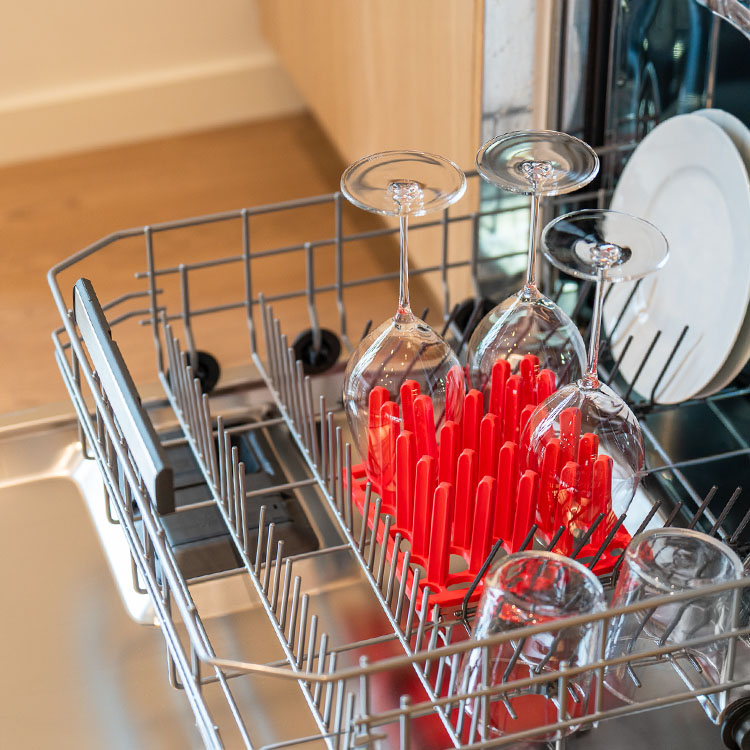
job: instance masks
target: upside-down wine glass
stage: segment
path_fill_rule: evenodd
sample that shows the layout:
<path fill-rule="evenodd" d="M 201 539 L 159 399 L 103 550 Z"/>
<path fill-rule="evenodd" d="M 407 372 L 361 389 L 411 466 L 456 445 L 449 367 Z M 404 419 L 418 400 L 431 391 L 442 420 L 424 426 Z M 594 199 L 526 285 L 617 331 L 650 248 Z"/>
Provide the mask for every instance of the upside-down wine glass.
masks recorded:
<path fill-rule="evenodd" d="M 408 272 L 408 219 L 445 208 L 461 198 L 466 188 L 465 175 L 454 163 L 440 156 L 414 151 L 390 151 L 365 157 L 349 167 L 342 176 L 341 189 L 346 198 L 360 208 L 383 215 L 398 216 L 400 223 L 400 283 L 398 304 L 395 315 L 381 324 L 361 341 L 349 359 L 344 378 L 343 399 L 351 432 L 369 474 L 382 472 L 382 467 L 368 465 L 377 460 L 378 450 L 369 450 L 378 439 L 369 412 L 370 393 L 378 386 L 385 388 L 391 401 L 399 404 L 400 390 L 405 381 L 416 381 L 421 393 L 432 397 L 435 427 L 439 427 L 445 415 L 457 422 L 460 418 L 464 393 L 462 368 L 454 352 L 441 336 L 412 312 L 409 301 Z"/>
<path fill-rule="evenodd" d="M 638 420 L 621 397 L 598 379 L 597 370 L 604 288 L 604 283 L 638 279 L 662 267 L 668 258 L 668 243 L 662 232 L 649 222 L 624 213 L 601 209 L 587 209 L 563 215 L 546 226 L 542 238 L 545 254 L 554 265 L 575 277 L 596 281 L 596 286 L 587 369 L 581 379 L 558 390 L 537 407 L 526 426 L 522 442 L 528 448 L 527 463 L 541 467 L 546 448 L 553 439 L 565 444 L 559 453 L 567 452 L 569 458 L 558 460 L 556 471 L 558 481 L 567 461 L 579 461 L 578 438 L 589 433 L 599 455 L 611 457 L 611 512 L 618 516 L 627 509 L 635 494 L 644 460 L 644 443 Z M 587 529 L 568 526 L 574 537 L 583 534 Z M 561 439 L 561 421 L 566 421 L 565 436 Z"/>
<path fill-rule="evenodd" d="M 485 180 L 505 190 L 531 196 L 531 207 L 526 282 L 521 290 L 499 304 L 482 319 L 470 339 L 467 360 L 472 387 L 487 393 L 493 365 L 500 357 L 509 360 L 512 372 L 516 372 L 522 357 L 530 353 L 538 357 L 540 367 L 550 369 L 555 373 L 558 386 L 572 381 L 580 375 L 585 365 L 585 345 L 577 328 L 568 315 L 557 304 L 539 292 L 535 282 L 535 269 L 540 201 L 542 196 L 551 196 L 569 193 L 589 183 L 598 174 L 599 160 L 592 148 L 575 137 L 555 131 L 521 131 L 500 136 L 488 142 L 479 150 L 476 160 L 478 171 Z"/>

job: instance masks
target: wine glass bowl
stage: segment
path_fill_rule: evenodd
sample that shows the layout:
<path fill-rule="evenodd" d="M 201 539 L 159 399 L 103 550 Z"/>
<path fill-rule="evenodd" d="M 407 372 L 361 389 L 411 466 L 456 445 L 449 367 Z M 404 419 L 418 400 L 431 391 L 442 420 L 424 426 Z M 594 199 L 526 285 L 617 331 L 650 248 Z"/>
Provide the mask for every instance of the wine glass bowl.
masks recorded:
<path fill-rule="evenodd" d="M 393 318 L 385 321 L 362 340 L 350 356 L 344 376 L 343 401 L 352 436 L 370 477 L 392 477 L 393 472 L 383 472 L 384 466 L 393 462 L 391 437 L 398 431 L 398 407 L 402 386 L 407 384 L 413 395 L 421 394 L 431 397 L 435 430 L 439 429 L 447 411 L 450 419 L 460 419 L 463 400 L 463 371 L 455 353 L 437 332 L 413 314 L 409 301 L 408 276 L 408 219 L 445 208 L 462 197 L 466 186 L 465 175 L 454 163 L 440 156 L 414 151 L 393 151 L 367 156 L 349 167 L 342 176 L 341 189 L 346 198 L 359 207 L 383 215 L 398 216 L 400 224 L 400 287 L 398 304 Z M 371 414 L 371 397 L 377 388 L 387 393 L 388 408 L 383 413 Z M 378 409 L 382 407 L 381 399 L 374 399 Z M 389 446 L 388 455 L 383 455 L 384 446 Z M 391 488 L 381 487 L 381 493 Z"/>
<path fill-rule="evenodd" d="M 545 452 L 554 439 L 565 446 L 566 457 L 557 464 L 558 479 L 568 462 L 575 464 L 572 470 L 576 471 L 589 459 L 579 456 L 579 440 L 588 435 L 585 449 L 610 459 L 611 485 L 611 508 L 601 509 L 606 514 L 619 515 L 627 509 L 636 491 L 645 453 L 641 429 L 633 412 L 614 390 L 599 381 L 597 371 L 604 283 L 640 278 L 663 266 L 668 258 L 668 244 L 663 234 L 649 222 L 623 213 L 601 209 L 586 209 L 563 215 L 546 226 L 541 237 L 545 254 L 555 266 L 576 277 L 597 281 L 586 373 L 578 381 L 561 388 L 538 406 L 526 426 L 523 442 L 528 452 L 527 461 L 538 466 L 543 462 Z"/>
<path fill-rule="evenodd" d="M 583 141 L 565 133 L 544 131 L 517 131 L 498 136 L 485 144 L 477 154 L 477 169 L 484 179 L 507 191 L 528 195 L 560 195 L 579 189 L 593 180 L 598 173 L 599 161 L 595 152 Z"/>
<path fill-rule="evenodd" d="M 577 189 L 591 181 L 598 173 L 599 161 L 595 152 L 581 140 L 557 131 L 522 131 L 500 136 L 486 143 L 478 152 L 476 161 L 478 171 L 485 180 L 505 190 L 531 196 L 531 213 L 526 282 L 521 290 L 498 305 L 479 323 L 469 342 L 467 361 L 472 386 L 485 392 L 494 363 L 499 357 L 508 360 L 514 369 L 526 354 L 534 354 L 539 360 L 540 366 L 554 372 L 559 385 L 575 380 L 583 371 L 585 363 L 585 347 L 579 331 L 567 314 L 551 300 L 540 293 L 535 284 L 535 270 L 540 198 L 545 195 L 558 195 Z"/>

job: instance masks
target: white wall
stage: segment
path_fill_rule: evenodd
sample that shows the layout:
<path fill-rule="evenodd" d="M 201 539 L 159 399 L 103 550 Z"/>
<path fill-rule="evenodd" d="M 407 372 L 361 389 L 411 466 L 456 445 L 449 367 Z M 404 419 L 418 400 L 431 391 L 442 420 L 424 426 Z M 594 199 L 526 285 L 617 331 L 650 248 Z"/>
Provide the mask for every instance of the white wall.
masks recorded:
<path fill-rule="evenodd" d="M 26 0 L 16 3 L 5 3 L 0 31 L 0 163 L 31 159 L 111 144 L 200 129 L 286 113 L 303 107 L 301 100 L 260 34 L 254 0 L 68 0 Z"/>

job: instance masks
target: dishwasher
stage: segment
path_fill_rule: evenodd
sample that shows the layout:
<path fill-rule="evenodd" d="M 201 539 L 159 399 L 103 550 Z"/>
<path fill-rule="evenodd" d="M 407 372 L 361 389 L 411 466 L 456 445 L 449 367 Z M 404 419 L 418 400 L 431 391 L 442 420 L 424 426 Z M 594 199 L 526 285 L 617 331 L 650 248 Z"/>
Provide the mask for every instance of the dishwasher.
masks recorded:
<path fill-rule="evenodd" d="M 125 609 L 132 620 L 161 634 L 164 680 L 196 727 L 172 747 L 466 748 L 538 746 L 539 727 L 492 738 L 485 727 L 489 703 L 502 699 L 509 685 L 486 685 L 467 693 L 458 680 L 462 656 L 473 648 L 490 648 L 500 637 L 467 641 L 483 576 L 498 551 L 493 548 L 478 574 L 443 605 L 419 588 L 420 571 L 400 544 L 389 545 L 391 520 L 374 493 L 355 498 L 359 470 L 340 401 L 345 351 L 357 344 L 363 323 L 347 313 L 350 294 L 383 296 L 398 274 L 366 275 L 346 261 L 348 246 L 390 239 L 399 229 L 384 227 L 354 234 L 344 230 L 344 197 L 337 193 L 116 232 L 56 265 L 47 276 L 63 323 L 53 334 L 55 357 L 77 415 L 78 441 L 65 451 L 59 472 L 76 476 Z M 750 387 L 740 379 L 715 395 L 668 407 L 640 394 L 619 375 L 626 352 L 615 358 L 604 341 L 600 371 L 640 417 L 646 441 L 647 465 L 639 501 L 619 521 L 632 535 L 647 528 L 670 525 L 701 529 L 746 555 L 750 538 L 740 482 L 750 453 L 746 420 Z M 639 654 L 636 698 L 629 705 L 612 705 L 603 689 L 604 655 L 585 669 L 593 675 L 592 700 L 571 719 L 562 711 L 545 729 L 554 748 L 621 748 L 659 744 L 684 748 L 748 747 L 750 667 L 741 580 L 702 589 L 702 594 L 732 590 L 735 620 L 727 635 L 729 671 L 718 683 L 707 680 L 684 646 L 664 646 Z M 435 265 L 412 269 L 412 276 L 434 279 L 441 302 L 431 321 L 460 352 L 479 313 L 511 253 L 495 253 L 486 238 L 510 221 L 528 221 L 528 207 L 486 191 L 476 173 L 466 173 L 479 205 L 467 198 L 411 230 L 435 243 Z M 621 118 L 586 118 L 580 134 L 596 144 L 604 169 L 593 189 L 548 201 L 550 215 L 581 206 L 606 206 L 622 165 L 650 126 L 674 113 L 644 83 L 636 96 L 641 110 Z M 267 217 L 304 227 L 304 212 L 312 209 L 330 214 L 331 236 L 258 250 L 257 227 Z M 726 434 L 705 438 L 701 456 L 676 456 L 663 426 L 694 425 L 720 403 L 734 405 L 737 418 L 717 421 Z M 585 96 L 621 89 L 616 46 L 625 6 L 588 26 L 608 51 L 608 79 L 586 78 Z M 543 278 L 582 329 L 589 323 L 591 286 L 545 268 Z M 245 364 L 217 387 L 219 366 L 211 354 L 211 328 L 230 320 L 238 332 L 236 348 L 246 347 Z M 262 290 L 255 283 L 259 263 L 304 263 L 306 283 L 303 289 Z M 159 388 L 136 386 L 119 343 L 125 323 L 138 339 L 126 352 L 156 360 Z M 580 701 L 568 687 L 576 672 L 565 667 L 527 679 L 525 685 Z M 112 289 L 107 268 L 136 253 L 146 262 L 129 287 Z M 695 106 L 711 102 L 719 20 L 706 24 L 708 81 Z M 160 264 L 161 243 L 200 249 L 200 260 Z M 230 226 L 237 243 L 220 256 L 204 229 Z M 232 268 L 237 281 L 235 298 L 210 280 L 215 268 Z M 468 273 L 476 296 L 456 299 L 455 279 Z M 617 608 L 579 618 L 609 627 Z M 323 300 L 335 311 L 331 330 L 320 323 Z M 559 39 L 563 71 L 570 25 L 564 22 Z M 320 281 L 320 258 L 331 258 L 331 279 Z M 559 118 L 576 115 L 573 108 L 560 101 Z M 601 581 L 611 591 L 617 565 Z M 460 240 L 469 251 L 459 258 L 453 245 Z M 32 438 L 17 451 L 34 451 Z"/>

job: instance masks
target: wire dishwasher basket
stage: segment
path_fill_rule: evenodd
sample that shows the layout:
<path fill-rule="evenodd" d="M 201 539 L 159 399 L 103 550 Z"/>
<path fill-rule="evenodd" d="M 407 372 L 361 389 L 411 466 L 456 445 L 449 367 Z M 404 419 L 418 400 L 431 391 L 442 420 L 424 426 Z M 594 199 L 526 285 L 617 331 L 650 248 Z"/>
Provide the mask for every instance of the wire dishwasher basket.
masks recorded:
<path fill-rule="evenodd" d="M 309 346 L 323 345 L 316 308 L 321 294 L 335 298 L 339 337 L 348 345 L 346 290 L 374 296 L 394 274 L 365 277 L 343 274 L 347 245 L 398 231 L 389 229 L 346 235 L 342 228 L 342 196 L 338 194 L 114 233 L 52 268 L 48 279 L 64 325 L 54 332 L 55 356 L 79 418 L 83 454 L 97 462 L 105 485 L 104 511 L 112 524 L 119 524 L 132 556 L 134 592 L 148 594 L 155 621 L 165 638 L 170 683 L 184 691 L 206 747 L 449 748 L 507 747 L 548 730 L 556 747 L 615 747 L 605 732 L 621 718 L 653 708 L 666 717 L 673 706 L 701 706 L 715 724 L 723 720 L 728 691 L 742 687 L 749 678 L 739 675 L 749 628 L 739 628 L 743 580 L 701 590 L 701 595 L 734 589 L 734 627 L 728 634 L 729 669 L 720 683 L 709 684 L 684 646 L 663 645 L 630 660 L 632 678 L 640 691 L 633 705 L 610 705 L 603 682 L 604 668 L 626 659 L 600 660 L 586 668 L 594 674 L 591 702 L 566 720 L 568 702 L 580 700 L 568 683 L 585 669 L 566 668 L 492 685 L 486 672 L 491 647 L 511 639 L 507 633 L 472 642 L 466 639 L 472 608 L 433 606 L 428 589 L 417 595 L 421 569 L 412 565 L 411 583 L 397 573 L 401 564 L 409 568 L 407 545 L 397 546 L 390 561 L 386 552 L 390 520 L 373 493 L 368 499 L 373 520 L 370 529 L 352 502 L 352 457 L 340 406 L 341 365 L 319 375 L 307 374 L 285 331 L 292 322 L 273 312 L 292 299 L 306 301 L 312 325 Z M 633 533 L 654 524 L 698 526 L 736 546 L 750 514 L 729 528 L 727 519 L 741 492 L 738 487 L 718 514 L 708 510 L 717 488 L 686 512 L 695 491 L 646 425 L 652 477 L 665 476 L 683 489 L 686 502 L 660 497 L 617 520 Z M 479 256 L 477 226 L 483 215 L 466 210 L 464 201 L 436 221 L 415 226 L 412 233 L 436 232 L 441 262 L 412 272 L 442 279 L 444 333 L 459 350 L 465 345 L 451 296 L 452 275 L 492 260 Z M 198 375 L 195 319 L 207 321 L 239 315 L 248 329 L 253 370 L 243 387 L 208 393 Z M 170 521 L 207 509 L 216 514 L 235 563 L 208 574 L 187 570 L 170 531 Z M 224 633 L 195 592 L 208 582 L 229 579 L 240 581 L 247 607 L 265 614 L 265 626 L 252 634 L 251 654 Z M 261 216 L 289 214 L 312 204 L 332 213 L 334 237 L 261 251 L 251 249 L 252 230 Z M 201 230 L 212 223 L 235 226 L 240 245 L 232 255 L 190 263 L 162 267 L 155 263 L 154 238 Z M 527 686 L 558 697 L 559 715 L 545 728 L 533 727 L 500 737 L 490 735 L 487 723 L 492 704 Z M 128 319 L 153 338 L 164 400 L 145 409 L 113 336 Z M 145 243 L 147 266 L 133 284 L 100 305 L 94 285 L 83 279 L 63 289 L 61 275 L 76 277 L 85 260 L 101 255 L 114 260 L 130 253 L 134 241 Z M 269 256 L 280 263 L 294 263 L 303 254 L 307 262 L 307 288 L 263 297 L 253 286 L 257 262 Z M 221 266 L 233 267 L 245 286 L 243 299 L 212 299 L 198 288 L 201 272 Z M 169 451 L 189 451 L 199 473 L 202 498 L 179 502 L 178 473 Z M 462 655 L 471 648 L 481 649 L 485 667 L 481 686 L 468 693 L 458 679 Z M 273 480 L 258 488 L 248 488 L 249 445 L 262 448 Z M 259 695 L 271 695 L 287 707 L 284 720 L 254 732 L 262 710 Z M 449 262 L 450 228 L 464 225 L 471 234 L 470 259 Z M 318 282 L 312 262 L 320 247 L 334 250 L 335 283 Z M 635 606 L 570 619 L 570 625 L 600 619 L 606 632 L 614 615 L 639 608 Z M 161 287 L 167 278 L 179 279 L 178 301 L 171 308 Z M 299 502 L 297 523 L 283 515 L 280 498 Z M 308 714 L 303 734 L 291 725 L 302 701 Z M 584 284 L 572 305 L 579 316 L 589 290 Z M 537 626 L 514 632 L 513 642 L 545 630 Z M 642 399 L 633 404 L 643 417 L 656 405 Z M 744 400 L 746 391 L 728 390 L 716 398 Z M 231 394 L 247 393 L 241 408 L 229 407 Z M 293 534 L 301 525 L 310 531 L 307 547 Z M 720 747 L 719 730 L 705 720 L 715 744 Z M 609 361 L 609 376 L 615 387 L 618 363 Z M 563 730 L 574 725 L 583 729 L 567 739 Z M 574 282 L 560 280 L 558 290 L 570 290 Z M 680 602 L 693 596 L 690 592 L 670 598 Z"/>

